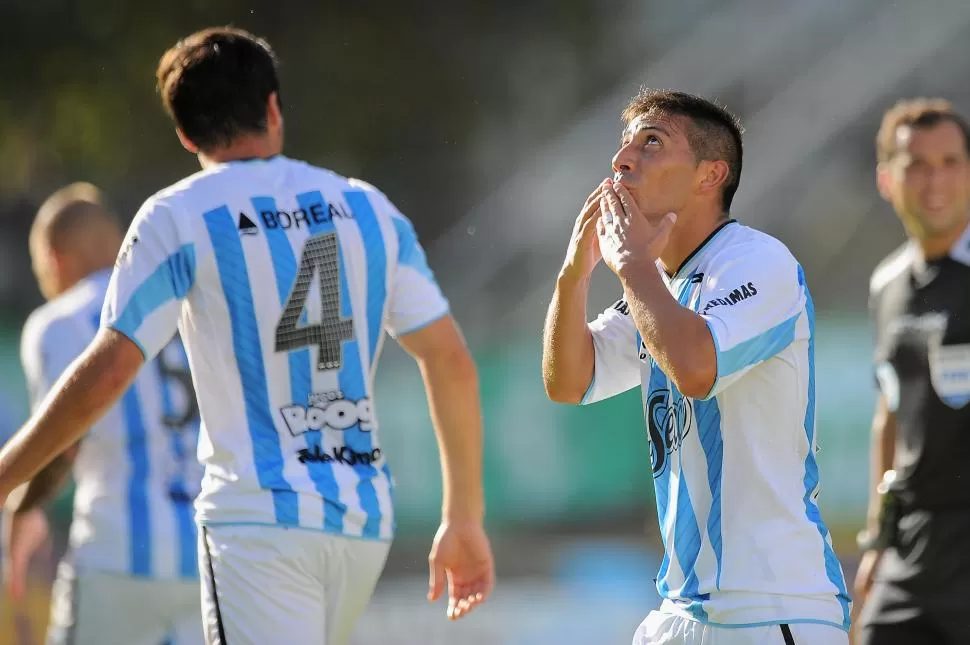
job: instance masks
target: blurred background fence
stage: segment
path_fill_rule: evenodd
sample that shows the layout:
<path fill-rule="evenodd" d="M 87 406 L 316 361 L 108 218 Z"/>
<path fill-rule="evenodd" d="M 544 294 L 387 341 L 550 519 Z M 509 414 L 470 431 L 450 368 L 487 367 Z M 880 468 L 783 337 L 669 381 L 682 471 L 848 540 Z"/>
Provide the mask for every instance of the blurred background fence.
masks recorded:
<path fill-rule="evenodd" d="M 30 272 L 25 236 L 35 209 L 50 191 L 69 181 L 90 180 L 106 189 L 118 213 L 128 219 L 145 197 L 198 167 L 180 148 L 152 90 L 154 65 L 162 50 L 190 31 L 213 24 L 236 24 L 269 38 L 282 60 L 282 95 L 287 121 L 287 154 L 376 183 L 412 218 L 480 363 L 486 419 L 486 481 L 489 524 L 494 536 L 500 581 L 493 603 L 467 621 L 452 626 L 423 600 L 426 552 L 437 518 L 440 484 L 435 446 L 417 369 L 397 347 L 388 344 L 377 382 L 377 404 L 387 453 L 396 472 L 400 532 L 377 596 L 360 628 L 359 643 L 382 642 L 392 633 L 398 643 L 624 643 L 657 599 L 653 580 L 660 554 L 639 391 L 582 410 L 546 401 L 539 377 L 540 325 L 576 212 L 588 193 L 606 175 L 619 135 L 619 111 L 640 85 L 678 88 L 718 99 L 740 115 L 746 126 L 746 159 L 733 216 L 783 239 L 804 265 L 818 310 L 818 430 L 822 479 L 821 508 L 849 574 L 855 566 L 854 534 L 861 526 L 866 497 L 868 427 L 874 398 L 866 308 L 868 275 L 877 261 L 903 240 L 902 231 L 875 191 L 873 140 L 883 111 L 902 95 L 944 95 L 961 107 L 970 105 L 970 4 L 964 0 L 841 0 L 495 0 L 489 3 L 178 0 L 162 3 L 103 0 L 0 0 L 0 439 L 26 417 L 26 396 L 17 348 L 22 320 L 41 301 Z M 18 636 L 9 607 L 0 599 L 0 643 L 30 643 L 29 630 L 39 633 L 46 613 L 45 566 L 39 565 L 31 610 L 36 624 Z M 615 301 L 619 288 L 604 269 L 594 276 L 591 314 Z"/>

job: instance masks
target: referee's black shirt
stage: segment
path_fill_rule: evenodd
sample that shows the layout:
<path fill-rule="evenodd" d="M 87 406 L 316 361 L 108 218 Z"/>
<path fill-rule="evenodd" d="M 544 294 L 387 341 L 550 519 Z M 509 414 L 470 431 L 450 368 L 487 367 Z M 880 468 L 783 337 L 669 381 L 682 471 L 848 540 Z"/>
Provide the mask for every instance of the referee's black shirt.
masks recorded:
<path fill-rule="evenodd" d="M 878 386 L 896 415 L 897 425 L 895 465 L 904 490 L 904 500 L 909 507 L 927 510 L 965 508 L 970 510 L 970 231 L 969 227 L 945 258 L 925 262 L 914 245 L 908 243 L 887 257 L 874 271 L 870 287 L 870 311 L 875 329 L 875 364 Z"/>

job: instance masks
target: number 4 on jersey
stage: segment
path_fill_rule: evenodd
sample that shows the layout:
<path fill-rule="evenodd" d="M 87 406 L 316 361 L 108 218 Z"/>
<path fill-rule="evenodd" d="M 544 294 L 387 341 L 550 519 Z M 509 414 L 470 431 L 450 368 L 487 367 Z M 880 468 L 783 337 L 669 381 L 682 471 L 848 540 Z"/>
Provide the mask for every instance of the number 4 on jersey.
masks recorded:
<path fill-rule="evenodd" d="M 340 279 L 339 252 L 336 232 L 309 238 L 303 249 L 295 282 L 275 331 L 275 348 L 277 352 L 295 350 L 316 344 L 319 348 L 317 369 L 321 371 L 339 369 L 342 364 L 342 342 L 353 338 L 353 320 L 342 318 L 340 312 Z M 318 278 L 322 310 L 320 324 L 298 326 L 315 274 Z"/>

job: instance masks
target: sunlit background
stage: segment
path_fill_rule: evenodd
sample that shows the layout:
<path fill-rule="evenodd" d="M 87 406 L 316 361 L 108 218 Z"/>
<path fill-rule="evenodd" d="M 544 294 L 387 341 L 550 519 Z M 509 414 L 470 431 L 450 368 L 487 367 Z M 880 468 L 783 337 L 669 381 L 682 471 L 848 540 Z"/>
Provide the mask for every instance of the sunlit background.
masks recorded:
<path fill-rule="evenodd" d="M 605 175 L 619 136 L 619 111 L 641 85 L 682 89 L 718 99 L 739 114 L 747 127 L 745 165 L 733 215 L 782 239 L 804 265 L 818 311 L 817 371 L 822 510 L 848 575 L 855 569 L 854 533 L 861 527 L 866 500 L 868 430 L 874 396 L 866 306 L 868 276 L 877 261 L 903 240 L 902 229 L 875 190 L 873 141 L 883 110 L 904 95 L 942 95 L 970 107 L 970 4 L 964 0 L 741 0 L 493 0 L 487 3 L 170 0 L 164 3 L 115 0 L 2 0 L 0 9 L 0 441 L 26 417 L 27 399 L 18 354 L 20 325 L 41 299 L 30 272 L 25 236 L 36 208 L 51 191 L 68 182 L 87 179 L 106 190 L 116 211 L 127 220 L 147 195 L 197 169 L 196 160 L 182 150 L 153 93 L 153 72 L 159 54 L 179 37 L 204 26 L 233 23 L 267 38 L 280 54 L 288 154 L 376 184 L 412 219 L 479 362 L 486 419 L 486 493 L 500 582 L 491 603 L 456 625 L 424 600 L 427 549 L 436 526 L 440 488 L 437 454 L 417 369 L 392 343 L 385 352 L 376 390 L 383 442 L 396 474 L 400 529 L 383 580 L 358 632 L 357 643 L 497 645 L 628 643 L 637 624 L 658 601 L 654 584 L 660 553 L 646 436 L 638 391 L 583 410 L 549 403 L 543 395 L 539 372 L 541 322 L 574 218 L 586 196 Z M 0 597 L 0 645 L 42 643 L 52 563 L 38 561 L 28 611 L 17 617 Z M 591 315 L 618 298 L 618 286 L 604 268 L 594 278 Z M 64 496 L 52 510 L 60 528 L 49 557 L 59 556 L 71 506 Z"/>

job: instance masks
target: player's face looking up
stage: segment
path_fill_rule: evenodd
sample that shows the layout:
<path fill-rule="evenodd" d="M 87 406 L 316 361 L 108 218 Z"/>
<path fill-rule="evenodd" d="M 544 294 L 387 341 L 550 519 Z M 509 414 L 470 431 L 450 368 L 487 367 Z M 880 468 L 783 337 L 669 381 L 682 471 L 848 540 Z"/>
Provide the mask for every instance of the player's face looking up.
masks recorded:
<path fill-rule="evenodd" d="M 651 221 L 657 221 L 669 212 L 682 212 L 694 189 L 698 167 L 686 133 L 690 126 L 688 118 L 681 116 L 664 117 L 655 113 L 647 113 L 632 120 L 623 133 L 620 147 L 614 156 L 612 164 L 616 179 L 630 191 L 644 215 Z"/>
<path fill-rule="evenodd" d="M 901 124 L 896 130 L 896 153 L 887 161 L 879 165 L 879 191 L 891 203 L 910 235 L 922 240 L 950 234 L 965 227 L 970 213 L 970 159 L 968 155 L 966 138 L 958 125 L 953 120 L 941 120 L 932 125 L 921 127 Z"/>

